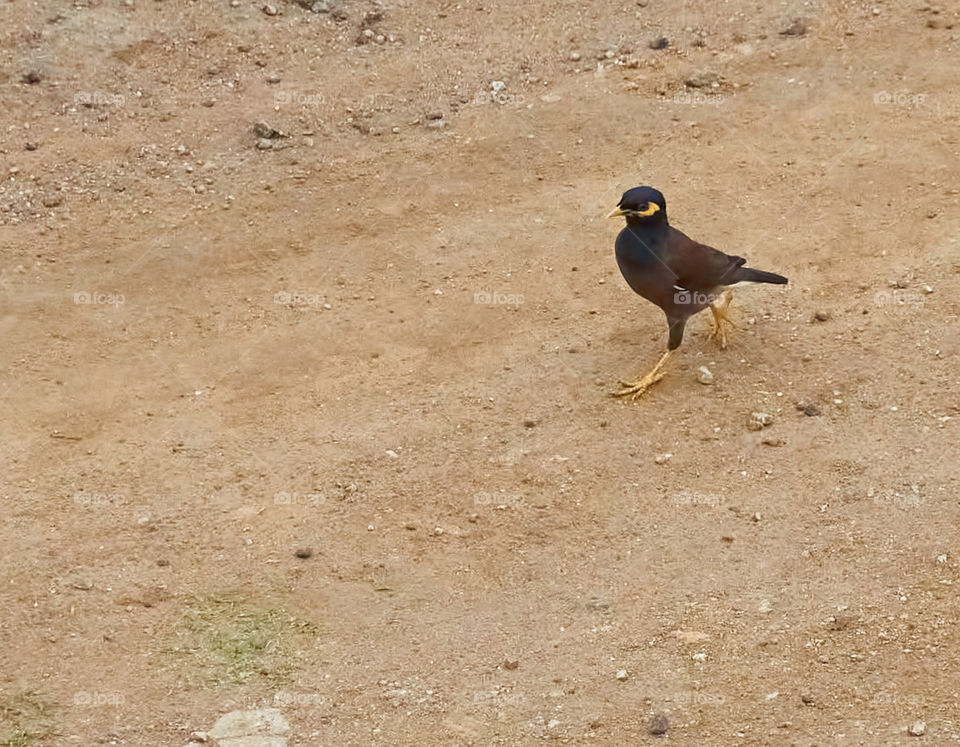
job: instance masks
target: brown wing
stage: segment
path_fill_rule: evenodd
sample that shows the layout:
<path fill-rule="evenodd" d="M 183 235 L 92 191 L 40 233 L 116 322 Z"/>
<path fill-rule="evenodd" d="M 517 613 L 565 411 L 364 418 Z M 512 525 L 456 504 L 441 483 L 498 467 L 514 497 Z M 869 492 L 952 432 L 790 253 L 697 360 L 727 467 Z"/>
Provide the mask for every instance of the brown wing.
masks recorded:
<path fill-rule="evenodd" d="M 676 285 L 690 291 L 709 292 L 719 286 L 735 283 L 736 272 L 745 262 L 745 258 L 728 255 L 713 248 L 694 241 L 681 232 L 671 227 L 668 250 L 663 257 L 664 261 L 677 278 Z"/>

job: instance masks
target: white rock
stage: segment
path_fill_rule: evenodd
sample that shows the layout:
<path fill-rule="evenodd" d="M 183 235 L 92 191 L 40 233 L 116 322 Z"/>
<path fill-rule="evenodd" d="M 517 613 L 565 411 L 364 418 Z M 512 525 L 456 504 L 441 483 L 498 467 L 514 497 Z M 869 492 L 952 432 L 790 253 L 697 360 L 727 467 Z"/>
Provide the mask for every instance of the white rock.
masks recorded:
<path fill-rule="evenodd" d="M 621 681 L 624 681 L 628 679 L 628 675 L 627 670 L 623 669 L 616 672 L 616 678 Z"/>
<path fill-rule="evenodd" d="M 700 366 L 697 371 L 697 379 L 701 384 L 708 385 L 713 383 L 714 377 L 711 371 L 705 366 Z"/>
<path fill-rule="evenodd" d="M 221 716 L 207 735 L 217 740 L 222 747 L 286 747 L 287 739 L 284 735 L 290 731 L 289 723 L 277 708 L 265 708 L 256 710 L 234 711 Z"/>
<path fill-rule="evenodd" d="M 656 456 L 654 460 L 656 464 L 661 465 L 665 464 L 673 457 L 672 453 L 665 453 Z"/>
<path fill-rule="evenodd" d="M 926 726 L 924 721 L 917 721 L 912 724 L 907 730 L 909 735 L 914 736 L 920 736 L 924 735 Z"/>

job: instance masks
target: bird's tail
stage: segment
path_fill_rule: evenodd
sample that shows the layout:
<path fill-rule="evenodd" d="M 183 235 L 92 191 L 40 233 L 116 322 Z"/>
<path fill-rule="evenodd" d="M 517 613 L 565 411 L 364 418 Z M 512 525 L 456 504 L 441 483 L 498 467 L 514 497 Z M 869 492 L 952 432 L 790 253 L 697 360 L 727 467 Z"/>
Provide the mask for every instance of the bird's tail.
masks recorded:
<path fill-rule="evenodd" d="M 774 273 L 743 267 L 739 269 L 735 282 L 756 282 L 761 283 L 784 284 L 789 283 L 786 277 Z"/>

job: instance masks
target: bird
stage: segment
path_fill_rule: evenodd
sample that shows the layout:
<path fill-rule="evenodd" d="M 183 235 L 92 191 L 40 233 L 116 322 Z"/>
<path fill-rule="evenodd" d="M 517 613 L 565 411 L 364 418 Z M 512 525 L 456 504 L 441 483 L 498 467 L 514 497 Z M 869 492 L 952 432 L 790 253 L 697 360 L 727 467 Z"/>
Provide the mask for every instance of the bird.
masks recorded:
<path fill-rule="evenodd" d="M 715 337 L 721 348 L 726 348 L 729 328 L 736 328 L 727 313 L 733 296 L 730 287 L 745 283 L 787 284 L 789 279 L 781 275 L 746 267 L 744 258 L 727 254 L 691 239 L 669 224 L 665 198 L 658 189 L 641 185 L 624 192 L 617 206 L 607 217 L 625 217 L 626 224 L 617 237 L 615 245 L 616 257 L 622 275 L 632 290 L 664 311 L 669 328 L 667 349 L 651 371 L 636 381 L 620 381 L 621 389 L 612 394 L 638 399 L 665 376 L 664 367 L 682 341 L 686 322 L 692 316 L 709 307 L 712 314 L 711 340 Z"/>

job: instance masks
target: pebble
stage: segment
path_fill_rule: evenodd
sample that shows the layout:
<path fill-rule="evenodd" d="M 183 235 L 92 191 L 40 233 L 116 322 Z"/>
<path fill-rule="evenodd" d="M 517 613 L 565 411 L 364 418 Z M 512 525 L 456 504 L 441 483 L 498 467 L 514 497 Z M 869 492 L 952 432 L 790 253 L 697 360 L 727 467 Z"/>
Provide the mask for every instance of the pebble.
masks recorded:
<path fill-rule="evenodd" d="M 296 550 L 294 554 L 297 558 L 305 559 L 311 557 L 313 553 L 312 549 L 308 547 L 304 547 Z"/>
<path fill-rule="evenodd" d="M 796 406 L 798 411 L 803 412 L 806 416 L 811 417 L 815 417 L 820 415 L 821 413 L 818 405 L 812 403 L 810 404 L 799 404 Z"/>
<path fill-rule="evenodd" d="M 773 423 L 773 416 L 764 412 L 753 412 L 750 416 L 747 426 L 750 431 L 759 431 Z"/>
<path fill-rule="evenodd" d="M 710 87 L 715 83 L 719 82 L 719 74 L 712 71 L 698 71 L 685 80 L 685 86 L 693 88 L 699 88 Z"/>
<path fill-rule="evenodd" d="M 650 42 L 649 47 L 654 50 L 662 50 L 668 48 L 670 43 L 666 37 L 660 37 Z"/>
<path fill-rule="evenodd" d="M 661 735 L 666 734 L 669 728 L 669 721 L 667 715 L 662 713 L 658 713 L 651 717 L 648 727 L 648 732 L 652 735 Z"/>
<path fill-rule="evenodd" d="M 265 4 L 262 9 L 263 13 L 269 16 L 275 16 L 278 14 L 278 10 L 276 6 L 269 4 Z"/>
<path fill-rule="evenodd" d="M 256 145 L 257 149 L 264 150 L 268 150 L 273 148 L 273 144 L 271 140 L 264 138 L 258 138 Z"/>
<path fill-rule="evenodd" d="M 569 58 L 571 61 L 577 62 L 575 61 L 580 61 L 582 56 L 580 52 L 576 51 L 574 51 L 570 53 Z"/>
<path fill-rule="evenodd" d="M 788 36 L 804 36 L 807 32 L 807 27 L 805 22 L 801 19 L 795 19 L 789 27 L 780 32 L 781 35 Z"/>
<path fill-rule="evenodd" d="M 774 447 L 781 447 L 787 443 L 784 439 L 776 437 L 769 436 L 763 438 L 761 442 L 764 445 Z"/>
<path fill-rule="evenodd" d="M 923 736 L 925 732 L 926 724 L 922 721 L 916 721 L 909 727 L 907 731 L 909 735 L 914 736 Z"/>
<path fill-rule="evenodd" d="M 617 672 L 616 675 L 617 680 L 624 681 L 628 679 L 628 674 L 627 670 L 623 669 Z"/>
<path fill-rule="evenodd" d="M 673 457 L 672 453 L 665 453 L 656 456 L 654 460 L 656 464 L 661 465 L 665 464 Z"/>
<path fill-rule="evenodd" d="M 808 693 L 803 693 L 805 694 L 801 694 L 801 700 L 803 704 L 809 706 L 815 704 L 815 699 L 813 695 Z"/>
<path fill-rule="evenodd" d="M 431 111 L 426 114 L 425 119 L 433 121 L 442 119 L 444 115 L 442 111 Z"/>
<path fill-rule="evenodd" d="M 700 366 L 697 371 L 697 379 L 701 384 L 708 385 L 712 384 L 714 380 L 714 377 L 711 371 L 705 366 Z"/>
<path fill-rule="evenodd" d="M 829 320 L 830 316 L 828 312 L 823 310 L 819 310 L 814 313 L 813 319 L 815 321 L 824 322 Z"/>
<path fill-rule="evenodd" d="M 253 131 L 256 137 L 264 139 L 274 139 L 284 137 L 283 133 L 275 129 L 263 122 L 257 122 L 254 126 Z"/>

